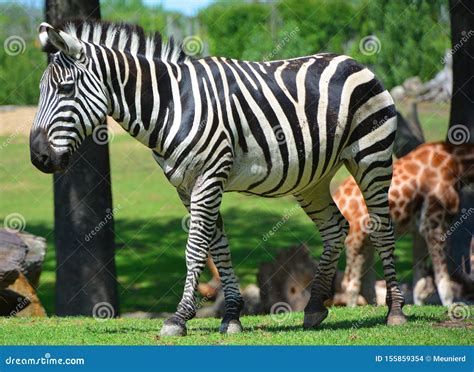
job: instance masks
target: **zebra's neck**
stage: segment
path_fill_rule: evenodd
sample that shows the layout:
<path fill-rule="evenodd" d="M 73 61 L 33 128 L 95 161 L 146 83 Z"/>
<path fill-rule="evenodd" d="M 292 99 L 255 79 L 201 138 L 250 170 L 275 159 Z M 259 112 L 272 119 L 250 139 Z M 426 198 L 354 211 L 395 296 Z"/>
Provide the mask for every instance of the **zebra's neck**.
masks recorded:
<path fill-rule="evenodd" d="M 178 79 L 175 75 L 178 65 L 141 55 L 133 55 L 127 52 L 96 45 L 91 45 L 90 61 L 91 67 L 105 86 L 108 102 L 108 115 L 112 117 L 128 132 L 140 142 L 156 151 L 161 152 L 163 130 L 172 113 L 172 102 L 171 85 Z"/>

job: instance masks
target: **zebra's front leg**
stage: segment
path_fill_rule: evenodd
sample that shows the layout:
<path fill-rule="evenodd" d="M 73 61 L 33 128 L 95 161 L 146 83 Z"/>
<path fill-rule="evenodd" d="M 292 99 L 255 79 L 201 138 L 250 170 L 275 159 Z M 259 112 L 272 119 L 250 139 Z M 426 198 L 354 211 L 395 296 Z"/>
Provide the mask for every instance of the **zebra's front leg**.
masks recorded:
<path fill-rule="evenodd" d="M 199 277 L 206 263 L 212 238 L 215 236 L 217 228 L 216 224 L 222 195 L 222 186 L 215 190 L 216 186 L 215 183 L 210 189 L 198 190 L 193 192 L 189 206 L 190 218 L 190 223 L 187 243 L 186 248 L 186 262 L 187 272 L 183 295 L 176 312 L 164 322 L 161 332 L 161 336 L 183 336 L 187 334 L 186 322 L 194 317 L 196 313 L 195 294 L 198 284 Z"/>

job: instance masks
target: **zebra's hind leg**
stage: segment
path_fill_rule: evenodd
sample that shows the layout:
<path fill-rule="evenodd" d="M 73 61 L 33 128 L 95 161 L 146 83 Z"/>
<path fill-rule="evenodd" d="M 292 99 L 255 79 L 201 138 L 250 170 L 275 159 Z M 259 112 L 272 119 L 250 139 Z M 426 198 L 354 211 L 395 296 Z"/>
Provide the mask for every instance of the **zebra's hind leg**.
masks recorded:
<path fill-rule="evenodd" d="M 228 241 L 224 231 L 223 221 L 220 214 L 217 223 L 217 231 L 210 248 L 211 257 L 216 266 L 220 276 L 224 292 L 225 306 L 225 313 L 220 328 L 220 332 L 230 334 L 238 333 L 242 331 L 242 326 L 239 319 L 240 313 L 243 307 L 243 300 L 240 293 L 239 285 L 232 266 L 230 251 Z"/>
<path fill-rule="evenodd" d="M 324 245 L 324 249 L 320 259 L 318 268 L 312 283 L 310 299 L 305 309 L 304 323 L 303 326 L 306 330 L 317 326 L 328 316 L 328 311 L 324 304 L 332 295 L 332 282 L 336 272 L 338 259 L 344 246 L 344 241 L 348 232 L 348 223 L 339 210 L 332 198 L 329 188 L 329 182 L 325 184 L 304 192 L 295 196 L 306 213 L 316 225 L 321 235 Z"/>
<path fill-rule="evenodd" d="M 396 277 L 396 272 L 394 262 L 394 253 L 395 243 L 393 226 L 389 210 L 388 193 L 392 175 L 392 170 L 391 147 L 385 152 L 386 156 L 385 160 L 377 159 L 378 161 L 371 159 L 363 158 L 355 167 L 355 162 L 348 165 L 348 168 L 354 177 L 363 195 L 369 214 L 369 220 L 365 227 L 370 236 L 370 240 L 377 251 L 381 259 L 383 267 L 387 290 L 386 301 L 388 308 L 387 325 L 398 325 L 406 323 L 406 317 L 402 310 L 404 303 L 404 298 Z"/>

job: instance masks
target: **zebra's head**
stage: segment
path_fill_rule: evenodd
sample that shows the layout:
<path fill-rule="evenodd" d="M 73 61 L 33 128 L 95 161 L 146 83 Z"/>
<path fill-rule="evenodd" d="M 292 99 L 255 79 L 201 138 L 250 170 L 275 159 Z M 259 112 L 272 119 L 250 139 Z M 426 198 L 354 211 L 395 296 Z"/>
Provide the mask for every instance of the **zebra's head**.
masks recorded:
<path fill-rule="evenodd" d="M 68 165 L 71 154 L 78 149 L 86 136 L 90 135 L 96 126 L 105 122 L 108 109 L 108 101 L 105 85 L 92 71 L 88 62 L 90 57 L 86 55 L 85 44 L 73 36 L 61 30 L 56 29 L 46 23 L 41 23 L 39 30 L 39 36 L 43 51 L 51 54 L 49 64 L 41 79 L 39 106 L 30 134 L 30 153 L 32 162 L 41 172 L 50 173 L 63 170 Z"/>

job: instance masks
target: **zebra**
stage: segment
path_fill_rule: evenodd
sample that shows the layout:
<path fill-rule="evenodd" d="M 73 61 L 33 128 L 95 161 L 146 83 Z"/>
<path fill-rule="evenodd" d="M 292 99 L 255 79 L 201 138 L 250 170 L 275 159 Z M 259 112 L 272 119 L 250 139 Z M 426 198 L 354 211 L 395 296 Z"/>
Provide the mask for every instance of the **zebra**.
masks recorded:
<path fill-rule="evenodd" d="M 196 314 L 195 293 L 199 277 L 210 254 L 222 279 L 225 301 L 225 312 L 219 331 L 230 334 L 243 331 L 239 317 L 243 304 L 234 270 L 220 209 L 223 193 L 232 191 L 265 197 L 293 196 L 320 231 L 324 246 L 317 272 L 313 280 L 310 299 L 305 309 L 303 327 L 308 330 L 317 327 L 329 314 L 324 302 L 330 297 L 332 281 L 349 227 L 330 195 L 330 180 L 343 163 L 356 180 L 363 193 L 371 217 L 380 222 L 371 236 L 382 260 L 387 287 L 387 325 L 405 324 L 403 296 L 396 278 L 393 255 L 394 239 L 388 208 L 387 194 L 392 175 L 392 149 L 396 128 L 396 112 L 392 98 L 371 71 L 348 56 L 326 53 L 304 57 L 261 63 L 217 57 L 193 58 L 185 54 L 182 47 L 173 42 L 163 43 L 159 32 L 147 35 L 140 26 L 85 21 L 68 23 L 55 27 L 43 22 L 39 28 L 39 38 L 44 52 L 50 53 L 50 62 L 41 79 L 39 106 L 30 134 L 31 162 L 44 173 L 58 172 L 66 168 L 73 153 L 85 138 L 105 122 L 107 115 L 113 117 L 126 131 L 151 150 L 154 157 L 190 214 L 190 223 L 186 248 L 186 276 L 183 295 L 174 314 L 163 322 L 161 336 L 187 335 L 186 322 Z"/>

